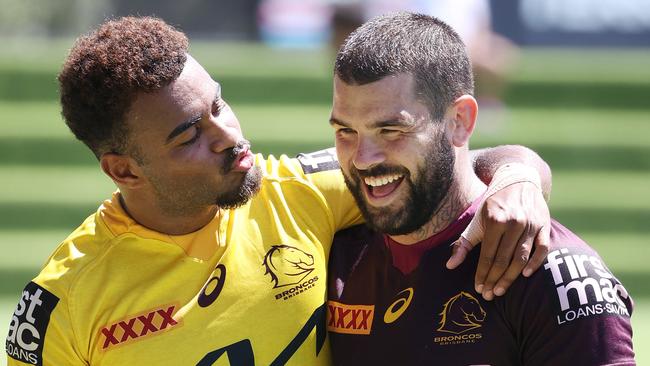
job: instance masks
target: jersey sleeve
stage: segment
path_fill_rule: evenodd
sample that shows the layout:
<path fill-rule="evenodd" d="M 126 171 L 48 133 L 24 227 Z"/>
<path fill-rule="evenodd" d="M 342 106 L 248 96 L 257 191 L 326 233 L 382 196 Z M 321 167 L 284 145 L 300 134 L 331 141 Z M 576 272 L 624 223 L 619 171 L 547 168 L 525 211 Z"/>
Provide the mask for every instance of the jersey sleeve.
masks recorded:
<path fill-rule="evenodd" d="M 297 164 L 305 179 L 311 183 L 323 196 L 327 205 L 332 213 L 336 231 L 355 225 L 362 223 L 363 219 L 354 199 L 347 188 L 342 175 L 334 148 L 330 148 L 324 150 L 308 153 L 299 154 L 293 161 Z"/>
<path fill-rule="evenodd" d="M 633 301 L 621 283 L 611 273 L 597 254 L 588 247 L 560 246 L 550 252 L 544 265 L 528 280 L 521 278 L 516 281 L 502 302 L 504 310 L 521 348 L 521 363 L 527 365 L 635 365 L 630 318 L 633 306 Z"/>
<path fill-rule="evenodd" d="M 10 322 L 9 331 L 6 341 L 6 349 L 8 365 L 86 365 L 74 344 L 74 336 L 67 305 L 64 299 L 45 288 L 34 282 L 30 282 L 23 291 Z"/>

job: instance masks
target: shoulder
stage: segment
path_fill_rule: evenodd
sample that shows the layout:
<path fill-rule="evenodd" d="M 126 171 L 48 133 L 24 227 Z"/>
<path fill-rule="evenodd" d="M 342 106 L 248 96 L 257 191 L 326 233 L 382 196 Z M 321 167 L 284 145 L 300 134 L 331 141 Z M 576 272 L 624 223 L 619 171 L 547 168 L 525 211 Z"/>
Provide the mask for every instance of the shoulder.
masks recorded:
<path fill-rule="evenodd" d="M 275 158 L 272 154 L 265 159 L 260 155 L 257 156 L 257 163 L 263 172 L 264 181 L 268 183 L 299 183 L 321 192 L 326 196 L 335 195 L 342 195 L 350 196 L 342 176 L 334 147 L 314 152 L 298 154 L 295 158 L 290 158 L 285 155 Z"/>
<path fill-rule="evenodd" d="M 551 232 L 551 247 L 546 259 L 540 270 L 539 279 L 555 290 L 554 295 L 556 296 L 555 311 L 559 313 L 560 317 L 571 318 L 574 312 L 579 313 L 592 308 L 598 312 L 601 307 L 606 314 L 629 318 L 632 311 L 632 301 L 629 294 L 623 285 L 615 276 L 597 252 L 573 233 L 558 223 L 554 221 Z"/>
<path fill-rule="evenodd" d="M 88 299 L 75 299 L 71 292 L 82 275 L 95 261 L 100 256 L 111 236 L 97 223 L 99 214 L 93 214 L 60 244 L 47 260 L 39 274 L 25 286 L 18 300 L 7 341 L 7 352 L 12 358 L 23 362 L 36 364 L 41 362 L 48 349 L 44 348 L 46 336 L 49 349 L 66 349 L 65 355 L 73 354 L 69 347 L 73 347 L 76 322 L 71 317 L 71 301 L 88 301 Z"/>
<path fill-rule="evenodd" d="M 256 157 L 257 164 L 261 167 L 267 177 L 272 178 L 305 178 L 311 175 L 321 173 L 340 175 L 339 165 L 334 147 L 309 153 L 300 153 L 295 158 L 291 158 L 285 155 L 281 155 L 277 158 L 271 154 L 266 158 L 259 154 Z"/>
<path fill-rule="evenodd" d="M 552 224 L 550 250 L 542 266 L 527 282 L 528 287 L 539 289 L 551 294 L 551 303 L 553 311 L 562 317 L 567 315 L 570 317 L 573 311 L 585 310 L 591 306 L 601 307 L 611 314 L 629 317 L 632 311 L 632 301 L 627 291 L 623 285 L 606 265 L 604 261 L 596 251 L 572 232 L 554 220 Z"/>
<path fill-rule="evenodd" d="M 504 298 L 498 300 L 513 328 L 524 332 L 518 336 L 528 339 L 524 352 L 524 358 L 532 364 L 563 364 L 568 362 L 585 364 L 608 363 L 633 357 L 631 336 L 632 332 L 630 318 L 633 308 L 633 301 L 623 285 L 608 268 L 597 252 L 576 235 L 555 221 L 552 223 L 550 251 L 542 267 L 528 279 L 518 278 Z M 568 354 L 555 351 L 556 347 L 585 348 L 599 349 L 599 354 Z"/>
<path fill-rule="evenodd" d="M 87 218 L 84 222 L 65 239 L 57 247 L 47 260 L 41 271 L 34 281 L 60 297 L 65 296 L 81 274 L 99 258 L 108 248 L 114 237 L 101 220 L 98 212 Z"/>

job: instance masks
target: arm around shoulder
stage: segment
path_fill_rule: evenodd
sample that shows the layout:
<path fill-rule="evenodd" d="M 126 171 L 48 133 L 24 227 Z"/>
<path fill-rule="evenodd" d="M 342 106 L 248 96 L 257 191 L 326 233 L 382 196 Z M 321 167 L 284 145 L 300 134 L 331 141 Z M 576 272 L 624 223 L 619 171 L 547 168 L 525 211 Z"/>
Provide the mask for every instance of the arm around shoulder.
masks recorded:
<path fill-rule="evenodd" d="M 477 175 L 484 183 L 489 184 L 492 180 L 496 171 L 505 164 L 519 163 L 534 169 L 539 175 L 542 192 L 546 200 L 549 201 L 552 187 L 552 174 L 549 165 L 534 151 L 526 147 L 518 145 L 502 145 L 496 147 L 486 148 L 470 151 L 473 163 L 474 170 Z"/>

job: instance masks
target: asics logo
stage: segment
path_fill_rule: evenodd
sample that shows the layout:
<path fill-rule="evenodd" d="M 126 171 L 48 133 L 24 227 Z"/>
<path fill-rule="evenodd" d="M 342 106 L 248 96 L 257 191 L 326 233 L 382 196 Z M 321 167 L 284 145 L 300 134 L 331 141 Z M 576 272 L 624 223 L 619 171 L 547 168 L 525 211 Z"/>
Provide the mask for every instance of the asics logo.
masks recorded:
<path fill-rule="evenodd" d="M 387 309 L 384 315 L 384 322 L 388 324 L 395 322 L 408 308 L 413 298 L 414 294 L 413 288 L 408 288 L 397 294 L 397 298 Z"/>

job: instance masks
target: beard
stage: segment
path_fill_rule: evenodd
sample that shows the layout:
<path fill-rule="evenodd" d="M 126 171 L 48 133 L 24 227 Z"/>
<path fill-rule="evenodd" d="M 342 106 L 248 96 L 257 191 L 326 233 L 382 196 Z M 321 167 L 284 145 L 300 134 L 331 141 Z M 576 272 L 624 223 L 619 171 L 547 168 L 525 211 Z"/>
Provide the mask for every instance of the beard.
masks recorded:
<path fill-rule="evenodd" d="M 404 235 L 416 231 L 428 222 L 438 210 L 447 195 L 453 181 L 453 168 L 455 160 L 453 149 L 449 141 L 440 133 L 433 138 L 437 143 L 432 143 L 430 149 L 424 152 L 422 162 L 416 169 L 415 179 L 406 168 L 387 164 L 375 166 L 367 170 L 361 171 L 352 166 L 350 177 L 343 173 L 345 182 L 355 199 L 366 221 L 366 224 L 376 231 L 391 235 Z M 385 207 L 375 207 L 368 204 L 362 186 L 364 177 L 386 175 L 399 174 L 404 176 L 401 185 L 406 185 L 407 190 L 406 197 Z"/>
<path fill-rule="evenodd" d="M 221 182 L 217 185 L 213 184 L 213 179 L 208 179 L 205 174 L 182 177 L 175 177 L 171 179 L 167 177 L 161 177 L 160 172 L 154 172 L 147 168 L 147 174 L 155 193 L 160 208 L 168 215 L 179 216 L 191 215 L 204 209 L 208 206 L 214 205 L 224 209 L 231 209 L 239 207 L 247 203 L 260 189 L 262 173 L 259 167 L 255 165 L 245 172 L 231 172 L 233 163 L 241 152 L 249 146 L 248 141 L 239 141 L 235 147 L 225 151 L 223 165 L 220 170 Z"/>

